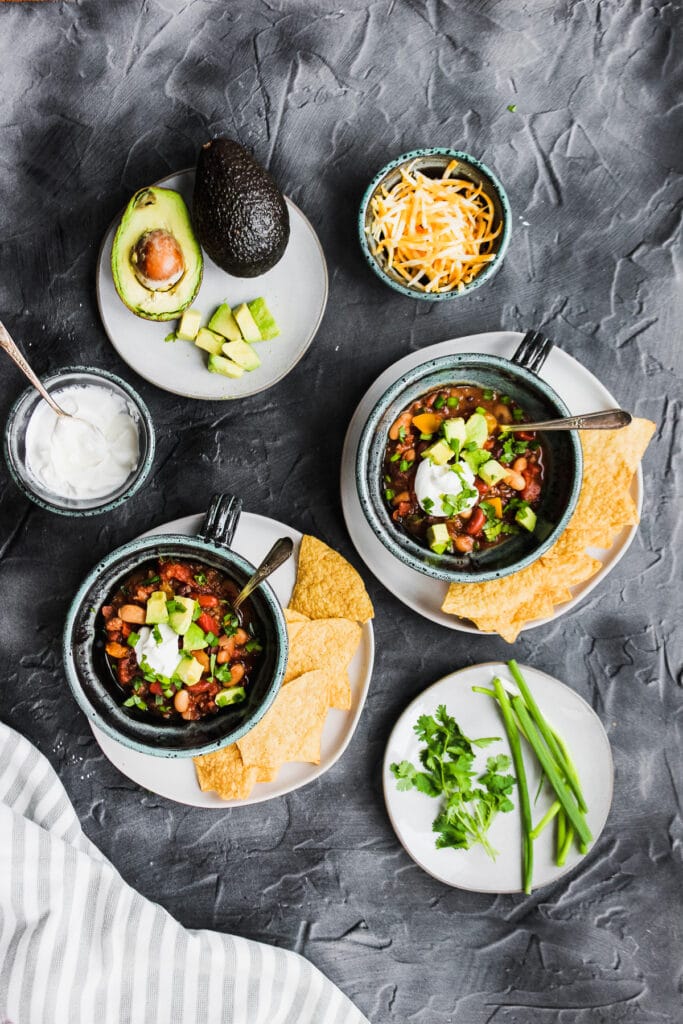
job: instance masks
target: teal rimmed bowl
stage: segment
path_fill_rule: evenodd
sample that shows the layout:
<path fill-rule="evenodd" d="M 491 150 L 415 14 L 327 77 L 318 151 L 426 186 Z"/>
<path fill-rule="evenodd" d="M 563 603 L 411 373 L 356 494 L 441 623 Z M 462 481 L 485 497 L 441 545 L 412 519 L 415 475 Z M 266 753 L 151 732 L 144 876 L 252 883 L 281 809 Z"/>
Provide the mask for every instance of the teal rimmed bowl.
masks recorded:
<path fill-rule="evenodd" d="M 113 551 L 94 567 L 80 586 L 67 615 L 63 638 L 63 655 L 68 683 L 78 705 L 91 722 L 106 734 L 129 748 L 151 755 L 170 758 L 189 757 L 211 752 L 233 743 L 255 726 L 275 700 L 285 673 L 288 651 L 287 629 L 280 603 L 267 582 L 260 585 L 249 598 L 256 614 L 263 651 L 247 689 L 247 700 L 196 721 L 166 721 L 122 704 L 129 694 L 118 684 L 106 661 L 104 625 L 101 608 L 123 579 L 149 559 L 161 557 L 200 560 L 224 572 L 241 588 L 255 571 L 253 566 L 230 548 L 241 510 L 241 501 L 230 495 L 216 495 L 212 501 L 199 534 L 195 537 L 168 534 L 139 538 Z"/>
<path fill-rule="evenodd" d="M 26 497 L 45 510 L 62 515 L 76 517 L 98 515 L 117 508 L 136 493 L 146 480 L 153 462 L 155 450 L 155 433 L 151 415 L 145 403 L 132 386 L 114 374 L 102 369 L 82 366 L 74 366 L 60 369 L 40 379 L 48 391 L 59 402 L 59 392 L 68 386 L 93 384 L 107 389 L 125 400 L 138 430 L 139 456 L 136 467 L 116 491 L 105 496 L 81 501 L 57 495 L 47 490 L 31 472 L 26 462 L 26 435 L 29 422 L 37 407 L 43 400 L 35 389 L 29 388 L 21 394 L 10 410 L 4 434 L 4 454 L 12 479 Z"/>
<path fill-rule="evenodd" d="M 483 162 L 468 154 L 451 148 L 425 148 L 404 153 L 390 162 L 377 173 L 368 186 L 362 198 L 358 219 L 359 240 L 365 259 L 373 271 L 384 283 L 405 296 L 431 301 L 445 301 L 465 296 L 491 279 L 500 268 L 508 246 L 511 229 L 511 212 L 506 192 L 495 174 Z M 471 282 L 460 291 L 456 290 L 445 292 L 426 292 L 421 287 L 407 285 L 400 275 L 388 268 L 382 254 L 376 252 L 371 233 L 371 200 L 382 187 L 391 188 L 400 180 L 401 169 L 410 164 L 428 176 L 441 178 L 445 169 L 452 160 L 458 161 L 457 175 L 471 181 L 476 185 L 481 185 L 493 203 L 494 215 L 493 228 L 502 225 L 502 229 L 494 244 L 495 259 L 486 265 Z"/>
<path fill-rule="evenodd" d="M 440 386 L 468 384 L 508 393 L 536 421 L 570 415 L 566 405 L 548 384 L 522 364 L 496 356 L 478 353 L 461 353 L 433 359 L 410 370 L 389 387 L 370 413 L 358 445 L 356 465 L 356 485 L 363 513 L 377 538 L 399 561 L 421 573 L 449 583 L 481 582 L 504 577 L 525 568 L 543 555 L 561 535 L 573 514 L 581 487 L 583 463 L 580 439 L 577 431 L 549 432 L 543 435 L 545 459 L 545 479 L 536 532 L 513 535 L 498 546 L 463 556 L 446 554 L 439 556 L 420 544 L 394 523 L 384 498 L 383 461 L 389 430 L 400 414 L 418 397 Z"/>

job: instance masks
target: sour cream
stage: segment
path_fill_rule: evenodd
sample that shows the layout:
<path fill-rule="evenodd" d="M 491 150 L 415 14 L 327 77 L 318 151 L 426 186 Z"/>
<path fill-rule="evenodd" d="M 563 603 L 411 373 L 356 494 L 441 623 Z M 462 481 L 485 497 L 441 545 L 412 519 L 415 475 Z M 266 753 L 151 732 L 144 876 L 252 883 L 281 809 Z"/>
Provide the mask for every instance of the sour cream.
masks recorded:
<path fill-rule="evenodd" d="M 26 464 L 29 471 L 43 487 L 55 495 L 74 500 L 96 499 L 113 494 L 123 486 L 137 466 L 139 458 L 139 437 L 136 413 L 124 398 L 102 385 L 71 385 L 54 394 L 55 399 L 64 410 L 79 419 L 60 418 L 43 400 L 38 404 L 28 424 L 26 435 Z"/>
<path fill-rule="evenodd" d="M 181 656 L 178 646 L 178 634 L 166 624 L 162 623 L 153 628 L 144 626 L 139 629 L 139 638 L 134 648 L 138 663 L 142 667 L 144 659 L 154 673 L 169 678 L 173 675 L 180 662 Z M 156 642 L 155 629 L 161 638 L 161 642 Z"/>
<path fill-rule="evenodd" d="M 414 488 L 419 505 L 427 513 L 434 516 L 448 516 L 453 514 L 452 510 L 444 510 L 443 503 L 447 496 L 458 497 L 465 488 L 474 492 L 466 499 L 459 511 L 471 509 L 477 502 L 479 496 L 474 484 L 475 476 L 468 464 L 463 461 L 441 465 L 436 465 L 426 458 L 421 460 L 415 475 Z"/>

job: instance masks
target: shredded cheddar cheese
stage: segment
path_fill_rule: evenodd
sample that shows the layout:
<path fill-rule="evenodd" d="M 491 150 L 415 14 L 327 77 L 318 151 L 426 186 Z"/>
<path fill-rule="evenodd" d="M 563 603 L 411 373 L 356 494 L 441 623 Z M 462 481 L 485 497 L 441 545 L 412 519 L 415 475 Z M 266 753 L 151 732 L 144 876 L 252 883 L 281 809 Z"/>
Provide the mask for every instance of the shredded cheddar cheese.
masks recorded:
<path fill-rule="evenodd" d="M 387 271 L 391 272 L 409 287 L 426 292 L 462 291 L 486 265 L 495 259 L 494 242 L 502 230 L 502 224 L 493 229 L 494 209 L 492 201 L 482 188 L 465 179 L 450 177 L 458 164 L 454 159 L 447 167 L 442 178 L 434 179 L 415 169 L 413 164 L 401 169 L 401 179 L 390 190 L 384 187 L 372 198 L 370 235 L 373 252 Z"/>

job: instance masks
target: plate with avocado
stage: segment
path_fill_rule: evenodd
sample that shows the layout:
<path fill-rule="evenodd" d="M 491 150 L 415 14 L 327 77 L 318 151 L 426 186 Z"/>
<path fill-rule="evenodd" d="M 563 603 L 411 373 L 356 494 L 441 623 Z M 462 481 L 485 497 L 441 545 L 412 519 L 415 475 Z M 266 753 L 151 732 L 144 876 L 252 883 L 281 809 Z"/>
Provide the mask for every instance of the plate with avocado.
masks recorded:
<path fill-rule="evenodd" d="M 288 197 L 282 197 L 269 176 L 253 168 L 229 140 L 216 140 L 202 148 L 198 169 L 183 170 L 136 192 L 108 230 L 102 242 L 97 269 L 97 295 L 100 314 L 107 335 L 122 359 L 143 378 L 169 392 L 202 401 L 243 398 L 267 389 L 287 375 L 305 354 L 319 327 L 326 306 L 328 287 L 326 262 L 317 234 L 301 210 Z M 225 245 L 228 204 L 220 191 L 221 174 L 233 167 L 244 188 L 252 218 L 241 230 L 231 229 L 232 246 Z"/>

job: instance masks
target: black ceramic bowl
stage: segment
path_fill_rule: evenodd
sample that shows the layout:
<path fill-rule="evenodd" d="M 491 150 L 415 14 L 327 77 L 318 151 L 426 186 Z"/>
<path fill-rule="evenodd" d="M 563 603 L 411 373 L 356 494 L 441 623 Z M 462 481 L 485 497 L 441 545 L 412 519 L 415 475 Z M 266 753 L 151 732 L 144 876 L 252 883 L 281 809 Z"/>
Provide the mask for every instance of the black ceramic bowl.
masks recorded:
<path fill-rule="evenodd" d="M 161 757 L 189 757 L 214 751 L 237 740 L 257 724 L 275 699 L 285 672 L 288 650 L 287 631 L 281 606 L 267 582 L 258 587 L 250 597 L 258 622 L 263 651 L 248 687 L 246 701 L 196 721 L 167 721 L 122 705 L 126 695 L 113 677 L 106 660 L 104 631 L 100 610 L 120 582 L 145 561 L 159 556 L 200 560 L 228 574 L 241 588 L 255 571 L 254 567 L 229 548 L 241 511 L 241 500 L 229 495 L 216 495 L 212 501 L 198 536 L 160 535 L 137 539 L 117 549 L 95 566 L 81 585 L 68 612 L 63 641 L 63 652 L 68 682 L 79 707 L 95 725 L 112 738 L 137 751 Z"/>
<path fill-rule="evenodd" d="M 538 374 L 549 348 L 530 345 L 525 339 L 512 360 L 480 353 L 455 354 L 430 360 L 408 371 L 389 388 L 379 400 L 367 420 L 358 447 L 356 467 L 356 480 L 359 499 L 368 523 L 379 540 L 398 560 L 421 573 L 449 583 L 479 582 L 496 579 L 520 571 L 543 555 L 562 534 L 576 506 L 581 485 L 583 466 L 581 443 L 577 431 L 549 432 L 543 435 L 546 470 L 537 526 L 533 533 L 522 531 L 499 545 L 470 555 L 436 554 L 420 544 L 394 523 L 384 497 L 383 461 L 390 428 L 402 411 L 420 396 L 440 386 L 470 384 L 507 393 L 525 409 L 535 422 L 569 415 L 569 410 L 557 394 Z"/>

